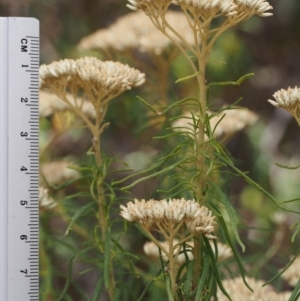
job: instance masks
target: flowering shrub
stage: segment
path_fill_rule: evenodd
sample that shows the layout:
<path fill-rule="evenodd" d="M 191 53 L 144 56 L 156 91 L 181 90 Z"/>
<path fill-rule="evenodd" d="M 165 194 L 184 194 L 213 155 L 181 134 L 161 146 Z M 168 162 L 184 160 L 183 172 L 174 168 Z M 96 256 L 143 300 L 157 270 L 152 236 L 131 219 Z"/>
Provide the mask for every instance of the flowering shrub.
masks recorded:
<path fill-rule="evenodd" d="M 40 117 L 49 119 L 53 127 L 53 137 L 42 146 L 40 205 L 42 209 L 41 271 L 43 300 L 77 300 L 69 292 L 72 283 L 84 300 L 233 300 L 298 300 L 300 292 L 300 281 L 297 281 L 296 254 L 282 271 L 272 273 L 275 281 L 281 274 L 293 287 L 293 292 L 286 289 L 277 292 L 271 285 L 264 287 L 264 282 L 247 276 L 256 276 L 260 270 L 276 253 L 283 240 L 283 219 L 275 221 L 277 235 L 272 246 L 252 267 L 239 255 L 238 246 L 244 253 L 246 248 L 241 236 L 242 226 L 234 203 L 227 193 L 230 182 L 237 178 L 246 182 L 280 212 L 298 211 L 286 205 L 296 200 L 280 202 L 239 168 L 226 148 L 226 143 L 239 132 L 257 123 L 258 115 L 240 106 L 241 99 L 226 105 L 212 102 L 212 95 L 215 88 L 240 85 L 254 74 L 246 74 L 236 81 L 212 82 L 208 80 L 207 69 L 218 39 L 225 31 L 253 17 L 272 17 L 272 6 L 264 0 L 129 0 L 127 6 L 134 11 L 107 28 L 82 39 L 77 47 L 82 51 L 98 51 L 97 57 L 85 56 L 78 59 L 66 59 L 40 66 Z M 139 116 L 148 127 L 155 126 L 160 143 L 152 158 L 146 160 L 148 153 L 140 153 L 143 163 L 136 162 L 140 157 L 134 152 L 131 158 L 139 167 L 132 170 L 121 160 L 106 152 L 105 135 L 110 125 L 106 120 L 109 108 L 121 106 L 114 99 L 124 95 L 130 90 L 142 91 L 145 86 L 146 97 L 137 97 L 154 115 Z M 59 293 L 51 291 L 53 278 L 47 276 L 47 269 L 51 268 L 48 241 L 54 240 L 47 228 L 48 216 L 55 216 L 66 224 L 65 239 L 58 240 L 71 254 L 68 273 L 62 289 Z M 82 129 L 81 139 L 87 141 L 87 151 L 81 162 L 71 160 L 49 163 L 46 154 L 57 139 L 73 129 Z M 277 91 L 269 102 L 290 112 L 299 123 L 299 92 L 297 88 Z M 176 82 L 187 86 L 193 81 L 194 90 L 183 90 L 184 98 L 171 94 L 169 73 L 172 65 L 178 59 L 182 60 L 192 74 L 179 76 Z M 75 269 L 81 275 L 91 273 L 95 279 L 85 293 L 73 278 Z M 140 251 L 144 244 L 144 253 L 155 261 L 155 265 L 148 264 L 146 259 L 139 261 Z M 138 193 L 135 189 L 142 183 L 150 183 L 156 181 L 155 185 Z M 133 224 L 140 230 L 134 234 L 138 239 L 132 244 L 129 233 L 133 231 Z M 298 222 L 292 241 L 300 230 Z M 117 56 L 132 66 L 116 61 Z M 126 125 L 120 134 L 126 136 Z M 84 267 L 76 266 L 77 258 Z M 114 122 L 124 116 L 116 116 Z M 136 194 L 142 195 L 141 202 Z M 122 138 L 116 143 L 122 145 Z M 149 76 L 149 86 L 145 74 Z M 172 7 L 181 11 L 172 11 Z M 63 259 L 67 254 L 60 254 Z M 130 109 L 134 111 L 135 103 Z"/>

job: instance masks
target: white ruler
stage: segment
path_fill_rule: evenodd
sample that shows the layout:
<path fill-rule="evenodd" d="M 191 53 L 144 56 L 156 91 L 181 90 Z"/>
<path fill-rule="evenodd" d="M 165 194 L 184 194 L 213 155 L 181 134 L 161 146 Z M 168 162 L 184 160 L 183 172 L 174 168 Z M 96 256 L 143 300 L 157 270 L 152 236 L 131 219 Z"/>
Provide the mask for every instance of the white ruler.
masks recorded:
<path fill-rule="evenodd" d="M 39 21 L 32 18 L 11 18 L 0 18 L 0 301 L 38 301 L 39 276 L 38 269 L 38 229 L 39 225 L 38 210 L 39 193 L 38 188 L 39 172 L 38 168 L 39 156 L 38 144 L 39 140 L 39 117 L 38 110 L 39 88 Z"/>

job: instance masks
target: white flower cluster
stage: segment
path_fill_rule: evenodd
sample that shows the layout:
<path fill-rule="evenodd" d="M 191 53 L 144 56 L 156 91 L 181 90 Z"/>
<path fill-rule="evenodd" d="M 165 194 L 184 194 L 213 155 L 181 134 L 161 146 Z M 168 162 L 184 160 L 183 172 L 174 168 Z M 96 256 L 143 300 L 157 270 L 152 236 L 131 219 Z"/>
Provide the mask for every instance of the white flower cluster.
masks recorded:
<path fill-rule="evenodd" d="M 189 219 L 185 222 L 188 229 L 192 232 L 199 232 L 203 233 L 206 237 L 212 239 L 217 238 L 214 236 L 210 234 L 214 231 L 214 226 L 212 225 L 216 222 L 214 222 L 214 216 L 212 216 L 212 211 L 210 211 L 207 207 L 203 206 L 199 208 L 199 212 L 195 218 L 193 219 Z"/>
<path fill-rule="evenodd" d="M 158 224 L 165 224 L 167 229 L 171 223 L 172 227 L 181 223 L 185 223 L 190 232 L 201 232 L 208 238 L 216 238 L 211 234 L 214 230 L 214 216 L 212 216 L 212 212 L 205 206 L 201 206 L 193 200 L 175 199 L 157 201 L 152 199 L 148 201 L 143 200 L 139 201 L 135 198 L 134 202 L 127 203 L 127 207 L 120 205 L 121 211 L 120 215 L 125 219 L 131 222 L 137 222 L 142 226 L 147 228 L 152 227 Z"/>
<path fill-rule="evenodd" d="M 50 209 L 54 208 L 57 205 L 54 200 L 50 197 L 48 193 L 48 189 L 47 189 L 43 187 L 39 187 L 39 204 L 41 208 Z"/>
<path fill-rule="evenodd" d="M 80 173 L 76 170 L 69 167 L 73 166 L 71 165 L 75 166 L 75 164 L 71 162 L 65 161 L 55 161 L 47 163 L 41 164 L 40 169 L 40 173 L 42 177 L 41 182 L 45 179 L 47 183 L 51 184 L 52 185 L 57 185 L 61 184 L 66 181 L 70 180 L 74 180 L 80 177 Z"/>
<path fill-rule="evenodd" d="M 235 15 L 237 13 L 236 9 L 237 7 L 234 2 L 233 0 L 173 0 L 173 4 L 179 5 L 183 8 L 186 8 L 193 12 L 201 14 L 202 13 L 216 13 L 218 12 L 224 15 L 229 16 Z"/>
<path fill-rule="evenodd" d="M 270 103 L 276 107 L 279 107 L 284 109 L 290 112 L 292 116 L 296 119 L 299 125 L 300 125 L 300 88 L 294 87 L 296 88 L 290 88 L 290 86 L 287 90 L 283 89 L 280 90 L 274 93 L 273 95 L 276 100 L 276 101 L 272 100 L 268 100 Z"/>
<path fill-rule="evenodd" d="M 228 16 L 243 15 L 246 19 L 252 15 L 256 15 L 264 17 L 272 15 L 272 13 L 268 12 L 273 7 L 265 0 L 128 0 L 130 4 L 126 5 L 131 9 L 136 10 L 141 10 L 150 15 L 156 14 L 160 11 L 164 11 L 172 3 L 178 5 L 180 5 L 182 9 L 186 10 L 187 9 L 191 12 L 194 17 L 198 17 L 202 14 L 220 14 Z"/>
<path fill-rule="evenodd" d="M 255 113 L 249 110 L 243 109 L 229 109 L 231 110 L 226 110 L 210 118 L 210 126 L 215 138 L 219 140 L 225 140 L 231 137 L 236 133 L 252 125 L 257 121 L 258 117 Z M 191 135 L 196 130 L 195 127 L 192 114 L 191 112 L 185 112 L 182 117 L 178 119 L 172 123 L 172 127 L 174 131 L 187 133 L 187 135 Z M 215 113 L 208 111 L 209 116 L 210 115 Z M 208 137 L 206 135 L 204 140 L 208 141 Z"/>
<path fill-rule="evenodd" d="M 289 298 L 292 292 L 277 293 L 271 286 L 264 286 L 264 281 L 246 277 L 246 281 L 253 290 L 253 292 L 248 289 L 245 285 L 242 278 L 226 279 L 222 281 L 223 285 L 230 296 L 232 300 L 237 301 L 241 300 L 254 301 L 287 301 Z M 227 301 L 228 299 L 219 289 L 217 296 L 219 301 Z M 211 300 L 215 301 L 215 299 Z"/>
<path fill-rule="evenodd" d="M 258 115 L 251 111 L 247 109 L 239 108 L 241 109 L 232 109 L 226 110 L 210 119 L 210 125 L 213 132 L 214 130 L 214 136 L 217 138 L 231 137 L 238 132 L 243 130 L 248 127 L 254 124 L 258 119 Z"/>
<path fill-rule="evenodd" d="M 160 55 L 171 46 L 171 41 L 157 29 L 148 17 L 144 13 L 137 11 L 121 17 L 109 27 L 104 29 L 101 29 L 82 39 L 77 47 L 81 50 L 99 50 L 109 54 L 122 52 L 135 51 L 145 52 L 156 55 Z M 193 33 L 188 25 L 185 15 L 182 12 L 168 11 L 165 16 L 166 19 L 175 30 L 191 44 L 195 43 Z M 179 39 L 171 32 L 168 33 L 176 40 Z M 123 35 L 125 31 L 127 35 Z"/>
<path fill-rule="evenodd" d="M 257 15 L 262 17 L 266 17 L 274 15 L 273 14 L 269 12 L 267 12 L 273 8 L 266 0 L 234 0 L 238 7 L 238 10 L 241 12 L 245 12 L 252 15 Z"/>
<path fill-rule="evenodd" d="M 101 97 L 102 94 L 117 93 L 117 94 L 136 86 L 143 84 L 145 80 L 145 75 L 137 70 L 126 65 L 124 65 L 118 62 L 107 61 L 103 62 L 97 58 L 91 57 L 85 57 L 77 60 L 67 59 L 52 63 L 49 65 L 42 65 L 40 68 L 40 89 L 51 89 L 61 90 L 69 87 L 71 90 L 83 88 L 84 90 L 89 87 L 99 91 L 100 95 L 97 97 Z"/>
<path fill-rule="evenodd" d="M 131 3 L 127 5 L 127 7 L 133 10 L 141 10 L 145 12 L 145 13 L 149 13 L 154 12 L 161 9 L 166 9 L 172 2 L 172 0 L 128 0 L 129 3 Z"/>
<path fill-rule="evenodd" d="M 271 100 L 268 101 L 275 106 L 280 107 L 294 106 L 294 105 L 299 103 L 300 101 L 300 88 L 297 87 L 297 86 L 294 88 L 290 88 L 290 86 L 287 90 L 283 89 L 282 89 L 274 93 L 273 95 L 277 102 L 277 104 L 275 101 Z"/>

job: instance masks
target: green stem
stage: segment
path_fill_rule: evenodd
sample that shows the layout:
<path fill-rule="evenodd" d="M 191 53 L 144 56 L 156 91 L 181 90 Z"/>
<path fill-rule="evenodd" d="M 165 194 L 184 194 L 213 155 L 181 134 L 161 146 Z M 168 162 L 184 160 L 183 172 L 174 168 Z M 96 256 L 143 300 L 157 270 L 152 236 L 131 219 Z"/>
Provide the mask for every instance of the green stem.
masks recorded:
<path fill-rule="evenodd" d="M 40 257 L 40 276 L 43 280 L 45 284 L 45 288 L 43 292 L 42 293 L 43 299 L 41 300 L 46 301 L 54 301 L 53 284 L 52 285 L 53 273 L 51 261 L 48 256 L 45 247 L 45 239 L 42 237 L 42 238 L 40 242 L 39 248 L 40 247 L 39 251 Z M 43 236 L 43 230 L 41 231 L 41 236 Z"/>
<path fill-rule="evenodd" d="M 81 110 L 76 100 L 78 92 L 76 89 L 71 92 L 72 96 L 74 100 L 74 104 L 69 101 L 66 94 L 66 87 L 62 87 L 61 89 L 56 89 L 55 86 L 52 87 L 53 91 L 65 102 L 69 105 L 72 110 L 84 121 L 89 129 L 93 135 L 93 139 L 92 140 L 96 163 L 97 171 L 95 175 L 96 178 L 97 194 L 95 197 L 99 209 L 98 220 L 100 225 L 102 237 L 102 242 L 106 241 L 105 240 L 106 234 L 108 227 L 109 216 L 106 211 L 106 201 L 103 186 L 103 182 L 105 175 L 101 173 L 99 176 L 99 172 L 102 168 L 103 164 L 101 156 L 101 151 L 100 136 L 104 129 L 108 124 L 102 124 L 105 115 L 107 110 L 107 104 L 111 98 L 115 97 L 121 93 L 121 89 L 117 94 L 113 95 L 101 95 L 96 97 L 94 92 L 92 88 L 87 85 L 83 87 L 83 89 L 87 97 L 92 103 L 96 112 L 96 119 L 95 123 L 91 122 L 85 115 Z M 112 259 L 109 264 L 109 272 L 110 284 L 108 293 L 111 301 L 114 299 L 115 285 L 113 270 Z M 81 230 L 79 234 L 86 235 Z"/>
<path fill-rule="evenodd" d="M 173 246 L 174 240 L 174 235 L 172 227 L 172 224 L 170 227 L 169 250 L 169 270 L 171 282 L 171 289 L 175 300 L 177 300 L 176 283 L 176 271 L 175 267 L 174 248 L 174 244 Z"/>
<path fill-rule="evenodd" d="M 103 184 L 103 179 L 100 179 L 97 183 L 97 201 L 99 209 L 99 214 L 98 218 L 101 228 L 101 232 L 103 240 L 104 239 L 107 228 L 106 211 L 106 201 L 104 197 Z M 93 141 L 93 147 L 94 149 L 97 168 L 101 168 L 102 164 L 101 151 L 99 137 L 94 136 Z M 103 176 L 102 174 L 101 177 Z"/>
<path fill-rule="evenodd" d="M 102 242 L 106 241 L 105 240 L 108 227 L 109 216 L 106 210 L 106 201 L 103 187 L 103 183 L 105 176 L 102 170 L 103 164 L 101 153 L 101 142 L 100 138 L 103 131 L 107 124 L 102 125 L 103 119 L 107 109 L 106 105 L 103 106 L 103 111 L 100 110 L 100 106 L 103 105 L 100 98 L 93 101 L 95 107 L 96 113 L 96 119 L 94 127 L 89 127 L 93 135 L 92 143 L 95 155 L 95 159 L 97 168 L 97 172 L 95 176 L 97 177 L 96 182 L 97 190 L 96 201 L 98 205 L 99 211 L 98 216 L 98 220 L 100 225 L 102 237 Z M 112 258 L 109 263 L 109 287 L 108 292 L 110 300 L 114 299 L 115 286 L 115 282 L 113 270 Z"/>
<path fill-rule="evenodd" d="M 203 190 L 205 178 L 204 179 L 205 169 L 205 164 L 204 160 L 205 146 L 204 142 L 205 136 L 205 122 L 207 105 L 206 92 L 207 88 L 206 86 L 205 73 L 208 55 L 207 50 L 207 39 L 203 38 L 201 46 L 201 49 L 199 49 L 198 58 L 198 63 L 199 73 L 197 77 L 198 84 L 199 90 L 199 121 L 197 137 L 196 136 L 195 152 L 197 169 L 199 174 L 195 179 L 195 197 L 199 203 L 203 202 Z M 193 277 L 194 285 L 197 280 L 200 276 L 201 266 L 201 259 L 202 255 L 201 248 L 201 233 L 194 235 L 194 247 L 193 251 L 194 263 Z M 206 31 L 208 35 L 208 28 L 207 27 Z M 202 35 L 207 36 L 205 33 Z"/>
<path fill-rule="evenodd" d="M 102 238 L 103 241 L 105 241 L 106 231 L 108 227 L 108 223 L 106 211 L 106 201 L 104 193 L 103 184 L 103 179 L 104 175 L 99 175 L 103 178 L 101 180 L 97 181 L 97 200 L 99 211 L 98 218 L 101 230 Z M 96 164 L 98 169 L 102 167 L 101 149 L 100 142 L 100 137 L 101 131 L 96 130 L 98 131 L 94 134 L 93 141 L 93 145 L 95 153 Z M 113 271 L 112 259 L 109 264 L 109 268 L 110 272 L 109 275 L 110 281 L 110 285 L 108 291 L 108 293 L 111 301 L 114 297 L 115 287 L 115 281 Z M 98 129 L 101 126 L 99 125 L 100 126 L 96 128 Z"/>

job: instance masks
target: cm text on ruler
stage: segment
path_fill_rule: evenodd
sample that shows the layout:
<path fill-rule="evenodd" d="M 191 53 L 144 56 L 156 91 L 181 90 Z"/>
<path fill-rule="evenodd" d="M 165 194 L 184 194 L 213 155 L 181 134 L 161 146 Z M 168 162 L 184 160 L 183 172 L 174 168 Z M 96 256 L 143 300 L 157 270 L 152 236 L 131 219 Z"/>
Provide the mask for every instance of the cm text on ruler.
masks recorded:
<path fill-rule="evenodd" d="M 39 116 L 38 111 L 39 89 L 39 24 L 38 20 L 31 18 L 0 18 L 0 301 L 39 301 L 38 245 L 39 215 L 38 209 L 39 193 Z"/>

